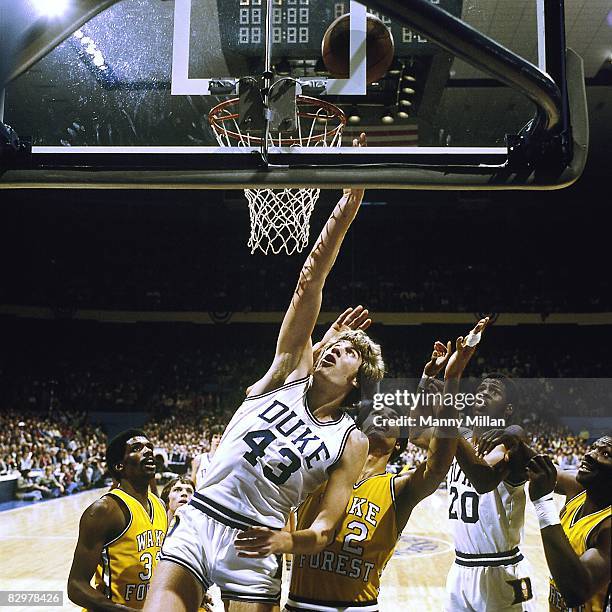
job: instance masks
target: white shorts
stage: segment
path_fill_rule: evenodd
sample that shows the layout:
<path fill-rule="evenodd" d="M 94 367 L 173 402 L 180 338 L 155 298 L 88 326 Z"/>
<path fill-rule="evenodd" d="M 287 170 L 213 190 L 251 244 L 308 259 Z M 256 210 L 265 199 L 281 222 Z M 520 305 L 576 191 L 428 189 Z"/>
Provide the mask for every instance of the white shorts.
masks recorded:
<path fill-rule="evenodd" d="M 535 610 L 535 604 L 531 578 L 533 574 L 531 566 L 516 549 L 521 560 L 511 565 L 496 565 L 497 562 L 488 557 L 488 561 L 479 560 L 477 555 L 466 556 L 459 553 L 448 574 L 446 585 L 446 593 L 445 612 L 485 612 L 526 611 L 531 612 Z"/>
<path fill-rule="evenodd" d="M 176 515 L 176 520 L 164 541 L 160 559 L 177 563 L 191 572 L 206 590 L 214 583 L 220 587 L 222 599 L 279 604 L 281 592 L 282 556 L 273 555 L 263 558 L 248 558 L 238 557 L 233 543 L 238 533 L 252 526 L 258 526 L 253 521 L 211 502 L 197 492 L 190 503 Z"/>

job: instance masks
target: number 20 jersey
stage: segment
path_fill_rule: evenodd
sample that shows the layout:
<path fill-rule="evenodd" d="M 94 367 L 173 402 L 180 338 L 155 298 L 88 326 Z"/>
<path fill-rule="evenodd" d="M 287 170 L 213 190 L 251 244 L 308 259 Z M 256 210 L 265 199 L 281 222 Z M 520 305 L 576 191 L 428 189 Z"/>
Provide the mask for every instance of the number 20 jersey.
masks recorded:
<path fill-rule="evenodd" d="M 456 459 L 454 459 L 447 478 L 449 497 L 449 518 L 453 523 L 455 549 L 459 552 L 480 556 L 489 553 L 498 553 L 514 550 L 521 543 L 524 521 L 526 499 L 524 483 L 514 485 L 504 481 L 489 493 L 479 494 L 462 471 Z M 470 561 L 462 561 L 462 564 L 469 565 Z"/>
<path fill-rule="evenodd" d="M 196 497 L 213 505 L 215 511 L 224 513 L 237 520 L 239 514 L 256 523 L 275 528 L 283 528 L 292 508 L 296 508 L 311 493 L 329 477 L 328 470 L 340 459 L 350 433 L 356 426 L 346 413 L 336 420 L 320 421 L 311 413 L 306 395 L 313 378 L 309 376 L 286 384 L 271 392 L 246 398 L 231 420 L 216 451 Z"/>

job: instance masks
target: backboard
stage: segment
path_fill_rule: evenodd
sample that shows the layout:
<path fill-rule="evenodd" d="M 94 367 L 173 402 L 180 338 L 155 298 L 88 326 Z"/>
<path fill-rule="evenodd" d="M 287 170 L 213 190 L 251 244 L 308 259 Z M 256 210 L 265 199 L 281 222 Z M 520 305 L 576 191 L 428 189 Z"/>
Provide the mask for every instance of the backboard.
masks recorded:
<path fill-rule="evenodd" d="M 453 164 L 502 165 L 509 154 L 505 135 L 517 135 L 534 118 L 535 104 L 526 96 L 452 54 L 411 27 L 371 6 L 367 7 L 352 0 L 120 0 L 88 21 L 6 88 L 4 122 L 12 126 L 22 140 L 32 143 L 32 152 L 43 165 L 58 164 L 67 169 L 85 163 L 110 168 L 118 156 L 139 156 L 139 168 L 150 169 L 171 167 L 227 169 L 227 154 L 237 153 L 236 168 L 245 168 L 244 152 L 219 147 L 208 121 L 209 110 L 220 102 L 237 95 L 240 78 L 261 78 L 265 69 L 266 41 L 266 17 L 269 5 L 269 35 L 270 65 L 275 78 L 290 76 L 297 80 L 302 93 L 327 100 L 342 108 L 348 119 L 341 148 L 310 150 L 275 150 L 275 164 L 371 165 L 428 164 L 430 160 L 447 160 Z M 546 73 L 553 50 L 547 48 L 545 0 L 430 0 L 432 4 L 465 22 Z M 365 83 L 365 37 L 366 12 L 376 13 L 391 30 L 395 45 L 395 58 L 387 74 L 376 83 Z M 321 43 L 325 30 L 337 16 L 351 13 L 350 68 L 348 79 L 337 79 L 327 72 L 321 58 Z M 61 19 L 61 4 L 72 0 L 23 0 L 44 13 L 44 6 L 56 5 L 55 15 L 44 15 L 45 20 Z M 368 135 L 368 152 L 352 150 L 351 140 L 363 130 Z"/>

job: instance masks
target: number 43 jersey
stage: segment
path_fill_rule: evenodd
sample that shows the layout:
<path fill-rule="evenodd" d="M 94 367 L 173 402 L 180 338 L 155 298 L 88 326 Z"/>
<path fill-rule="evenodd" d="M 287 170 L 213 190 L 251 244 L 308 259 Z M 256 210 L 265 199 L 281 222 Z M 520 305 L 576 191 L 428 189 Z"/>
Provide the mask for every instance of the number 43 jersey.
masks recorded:
<path fill-rule="evenodd" d="M 303 500 L 328 478 L 328 470 L 340 459 L 350 433 L 356 426 L 346 413 L 336 420 L 318 421 L 309 409 L 306 394 L 312 382 L 311 376 L 287 384 L 269 393 L 248 397 L 236 412 L 226 429 L 195 499 L 206 507 L 211 516 L 217 513 L 222 521 L 231 521 L 239 527 L 241 519 L 248 519 L 244 527 L 250 527 L 249 522 L 275 528 L 283 528 L 292 508 L 296 508 Z"/>

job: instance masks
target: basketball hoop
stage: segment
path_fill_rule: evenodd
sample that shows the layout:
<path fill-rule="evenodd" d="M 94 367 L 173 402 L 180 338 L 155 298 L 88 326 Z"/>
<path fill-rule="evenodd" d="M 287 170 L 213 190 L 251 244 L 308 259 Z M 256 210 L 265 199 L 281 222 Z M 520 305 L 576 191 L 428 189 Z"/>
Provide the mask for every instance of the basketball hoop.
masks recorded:
<path fill-rule="evenodd" d="M 289 255 L 303 250 L 309 239 L 309 222 L 312 211 L 320 193 L 320 189 L 305 188 L 277 189 L 245 189 L 250 215 L 251 232 L 248 244 L 253 254 L 258 248 L 265 254 L 278 254 L 283 250 Z M 341 145 L 342 130 L 346 124 L 346 118 L 343 111 L 331 103 L 315 98 L 299 95 L 296 97 L 297 109 L 297 122 L 293 131 L 284 131 L 280 128 L 267 130 L 267 147 L 337 147 Z M 214 132 L 220 146 L 261 147 L 264 143 L 262 130 L 245 131 L 240 127 L 238 109 L 239 97 L 221 102 L 209 111 L 209 123 Z"/>

